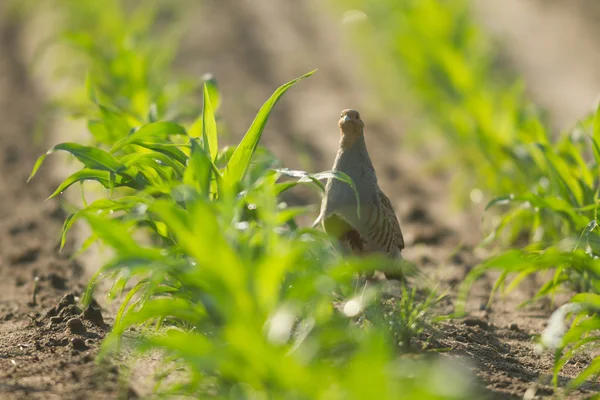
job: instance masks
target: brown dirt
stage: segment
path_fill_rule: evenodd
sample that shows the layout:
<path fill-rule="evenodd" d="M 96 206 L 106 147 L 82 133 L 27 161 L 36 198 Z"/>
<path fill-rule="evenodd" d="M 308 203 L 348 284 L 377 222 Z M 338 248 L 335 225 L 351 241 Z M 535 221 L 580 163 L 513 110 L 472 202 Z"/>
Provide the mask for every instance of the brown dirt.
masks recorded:
<path fill-rule="evenodd" d="M 98 326 L 84 318 L 79 327 L 76 320 L 69 323 L 76 333 L 72 333 L 66 322 L 80 313 L 76 306 L 64 307 L 76 299 L 67 296 L 60 308 L 52 310 L 67 293 L 81 294 L 86 279 L 82 265 L 69 259 L 70 251 L 58 252 L 58 237 L 65 215 L 56 201 L 43 202 L 56 185 L 56 179 L 48 174 L 49 169 L 45 169 L 28 185 L 26 180 L 35 160 L 46 149 L 33 145 L 33 132 L 43 101 L 26 74 L 26 66 L 19 56 L 19 27 L 4 17 L 0 6 L 0 123 L 0 188 L 0 275 L 3 279 L 0 283 L 0 398 L 42 398 L 47 399 L 114 398 L 118 391 L 117 372 L 114 368 L 103 368 L 95 366 L 94 357 L 98 344 L 106 332 L 107 326 Z"/>
<path fill-rule="evenodd" d="M 221 114 L 232 142 L 245 131 L 259 105 L 280 84 L 318 66 L 318 73 L 295 88 L 278 104 L 264 134 L 265 143 L 289 168 L 329 169 L 339 141 L 335 124 L 341 108 L 360 108 L 368 127 L 368 145 L 383 187 L 391 198 L 401 220 L 407 244 L 406 257 L 418 263 L 431 281 L 451 289 L 446 311 L 452 310 L 456 287 L 480 258 L 474 248 L 479 238 L 480 214 L 455 214 L 448 208 L 447 177 L 431 177 L 422 172 L 423 155 L 402 149 L 402 135 L 407 120 L 400 115 L 380 116 L 373 95 L 359 77 L 356 56 L 342 41 L 341 16 L 328 17 L 318 12 L 319 0 L 284 2 L 277 0 L 205 0 L 203 8 L 193 7 L 188 14 L 192 28 L 185 37 L 177 68 L 198 75 L 212 71 L 220 83 L 224 100 Z M 46 146 L 32 146 L 32 130 L 42 102 L 38 91 L 27 77 L 19 48 L 19 28 L 2 16 L 0 7 L 0 160 L 3 172 L 0 177 L 0 273 L 0 337 L 0 398 L 100 398 L 135 397 L 135 392 L 119 382 L 115 366 L 98 366 L 92 361 L 107 327 L 84 320 L 85 334 L 70 333 L 65 317 L 52 319 L 46 313 L 68 293 L 80 295 L 90 271 L 68 258 L 70 252 L 57 253 L 58 235 L 64 216 L 56 202 L 42 202 L 55 186 L 56 178 L 44 170 L 31 184 L 24 184 L 33 162 Z M 470 318 L 443 323 L 434 335 L 435 343 L 453 350 L 445 355 L 473 367 L 489 398 L 521 398 L 528 390 L 542 397 L 553 394 L 548 380 L 552 369 L 552 354 L 536 354 L 534 336 L 541 332 L 552 309 L 544 304 L 515 312 L 517 304 L 531 294 L 533 284 L 483 310 L 494 279 L 490 275 L 477 284 L 469 301 Z M 561 386 L 590 361 L 582 357 L 562 371 Z M 299 190 L 289 201 L 316 202 L 315 196 Z M 590 384 L 568 398 L 582 398 L 600 389 Z M 32 304 L 35 277 L 39 277 L 36 304 Z M 133 384 L 137 392 L 145 394 L 149 389 Z M 74 318 L 79 310 L 68 308 Z M 76 321 L 68 324 L 77 329 Z"/>

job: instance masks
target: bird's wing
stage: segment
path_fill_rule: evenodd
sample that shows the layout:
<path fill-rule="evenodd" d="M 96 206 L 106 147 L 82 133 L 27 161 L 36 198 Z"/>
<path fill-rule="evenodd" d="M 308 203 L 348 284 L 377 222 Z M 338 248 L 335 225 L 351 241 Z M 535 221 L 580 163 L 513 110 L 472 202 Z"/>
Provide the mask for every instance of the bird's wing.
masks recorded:
<path fill-rule="evenodd" d="M 347 249 L 356 254 L 362 253 L 364 249 L 364 241 L 360 234 L 350 223 L 345 220 L 343 216 L 336 213 L 334 213 L 323 219 L 323 228 L 327 234 L 334 237 Z"/>
<path fill-rule="evenodd" d="M 390 225 L 391 231 L 394 236 L 396 244 L 400 250 L 404 249 L 404 242 L 403 235 L 401 230 L 400 225 L 390 200 L 379 188 L 378 192 L 381 206 L 383 212 L 384 218 L 385 223 Z"/>

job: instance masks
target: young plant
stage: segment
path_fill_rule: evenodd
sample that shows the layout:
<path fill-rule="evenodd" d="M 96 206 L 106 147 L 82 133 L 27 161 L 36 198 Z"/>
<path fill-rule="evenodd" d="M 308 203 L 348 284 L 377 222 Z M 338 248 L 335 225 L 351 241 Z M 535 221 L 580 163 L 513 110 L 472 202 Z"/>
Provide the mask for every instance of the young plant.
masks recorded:
<path fill-rule="evenodd" d="M 558 388 L 558 378 L 561 371 L 567 363 L 577 357 L 586 356 L 590 358 L 590 354 L 597 354 L 600 338 L 598 334 L 600 330 L 600 295 L 586 293 L 573 296 L 570 301 L 562 306 L 554 312 L 550 319 L 547 327 L 541 336 L 541 344 L 545 347 L 555 351 L 555 362 L 553 380 L 554 385 Z M 577 388 L 591 378 L 597 378 L 600 373 L 600 356 L 596 356 L 579 375 L 567 384 L 567 391 Z M 568 328 L 567 322 L 572 322 Z"/>
<path fill-rule="evenodd" d="M 159 121 L 143 125 L 116 142 L 109 151 L 70 143 L 55 146 L 52 150 L 68 151 L 84 164 L 84 169 L 74 174 L 61 184 L 56 194 L 83 179 L 95 179 L 114 192 L 111 198 L 97 200 L 70 216 L 65 223 L 63 238 L 76 219 L 82 218 L 90 225 L 94 237 L 111 247 L 115 254 L 94 276 L 84 300 L 89 302 L 98 279 L 113 279 L 109 297 L 116 298 L 130 282 L 134 285 L 126 294 L 111 333 L 104 343 L 104 356 L 119 348 L 120 338 L 129 326 L 154 322 L 168 329 L 158 336 L 147 332 L 141 339 L 139 349 L 160 348 L 186 364 L 190 374 L 186 382 L 164 390 L 206 395 L 208 383 L 217 396 L 224 396 L 243 383 L 254 390 L 280 397 L 312 398 L 326 396 L 336 398 L 361 398 L 367 392 L 382 398 L 396 398 L 399 393 L 406 393 L 402 383 L 413 381 L 402 370 L 389 370 L 393 362 L 393 341 L 386 326 L 375 324 L 376 329 L 363 331 L 334 309 L 331 296 L 332 291 L 347 292 L 343 287 L 352 287 L 354 273 L 378 267 L 368 260 L 345 263 L 331 252 L 326 240 L 316 231 L 291 228 L 288 223 L 302 210 L 285 208 L 276 197 L 299 182 L 311 182 L 326 178 L 340 179 L 353 186 L 349 178 L 336 171 L 313 175 L 280 169 L 274 170 L 252 161 L 268 116 L 281 94 L 309 74 L 281 86 L 262 107 L 240 144 L 225 155 L 218 150 L 218 138 L 209 91 L 205 88 L 200 137 L 191 137 L 188 130 L 173 122 Z M 414 394 L 431 398 L 449 398 L 440 387 L 414 388 Z M 378 385 L 367 388 L 353 378 L 365 374 Z M 285 175 L 302 177 L 297 181 L 278 182 Z M 36 163 L 32 176 L 44 161 L 45 154 Z M 141 236 L 150 237 L 150 241 L 135 239 Z"/>
<path fill-rule="evenodd" d="M 64 181 L 50 197 L 55 197 L 76 183 L 92 180 L 103 186 L 102 197 L 71 213 L 64 223 L 62 242 L 76 221 L 85 221 L 93 232 L 86 245 L 100 240 L 112 250 L 112 256 L 94 276 L 83 301 L 89 302 L 101 279 L 111 283 L 108 298 L 123 298 L 111 333 L 104 342 L 101 355 L 105 358 L 122 346 L 121 338 L 130 326 L 155 324 L 160 330 L 144 329 L 134 346 L 139 352 L 162 349 L 166 361 L 182 365 L 187 377 L 161 389 L 162 393 L 224 398 L 234 396 L 311 399 L 317 398 L 446 399 L 472 398 L 470 384 L 448 364 L 418 360 L 397 360 L 396 340 L 384 320 L 373 319 L 368 330 L 351 320 L 374 304 L 376 296 L 353 303 L 355 273 L 384 267 L 378 259 L 342 261 L 331 249 L 328 238 L 316 230 L 298 228 L 293 219 L 305 210 L 287 207 L 277 196 L 299 183 L 311 183 L 322 189 L 319 179 L 339 179 L 352 186 L 352 180 L 338 172 L 310 173 L 286 170 L 258 144 L 269 116 L 279 98 L 305 75 L 280 87 L 265 103 L 237 147 L 220 148 L 215 112 L 220 98 L 213 80 L 205 80 L 201 115 L 186 125 L 187 113 L 181 110 L 181 98 L 187 91 L 170 90 L 168 63 L 172 40 L 153 46 L 154 9 L 143 2 L 130 9 L 118 0 L 112 0 L 104 7 L 112 12 L 102 15 L 96 3 L 56 0 L 65 16 L 63 36 L 86 54 L 89 70 L 85 84 L 70 101 L 60 103 L 68 110 L 87 119 L 93 145 L 61 143 L 48 152 L 66 151 L 84 165 Z M 335 293 L 339 297 L 350 314 L 334 308 Z M 45 154 L 35 163 L 31 179 L 44 162 Z M 416 309 L 408 309 L 407 322 L 414 321 Z"/>

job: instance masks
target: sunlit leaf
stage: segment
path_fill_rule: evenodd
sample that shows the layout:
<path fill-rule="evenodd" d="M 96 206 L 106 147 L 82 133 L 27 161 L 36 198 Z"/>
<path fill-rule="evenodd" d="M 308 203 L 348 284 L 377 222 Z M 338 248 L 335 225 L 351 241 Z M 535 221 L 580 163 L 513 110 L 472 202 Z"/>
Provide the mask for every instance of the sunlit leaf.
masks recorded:
<path fill-rule="evenodd" d="M 261 108 L 247 132 L 233 153 L 228 163 L 223 176 L 225 185 L 232 188 L 240 182 L 249 166 L 250 160 L 259 142 L 271 112 L 276 103 L 284 93 L 299 81 L 312 75 L 316 71 L 312 71 L 279 87 Z"/>
<path fill-rule="evenodd" d="M 210 156 L 211 161 L 216 160 L 218 153 L 218 138 L 217 127 L 211 103 L 212 99 L 211 99 L 209 90 L 207 85 L 205 83 L 203 91 L 203 101 L 202 124 L 202 134 L 205 152 Z"/>

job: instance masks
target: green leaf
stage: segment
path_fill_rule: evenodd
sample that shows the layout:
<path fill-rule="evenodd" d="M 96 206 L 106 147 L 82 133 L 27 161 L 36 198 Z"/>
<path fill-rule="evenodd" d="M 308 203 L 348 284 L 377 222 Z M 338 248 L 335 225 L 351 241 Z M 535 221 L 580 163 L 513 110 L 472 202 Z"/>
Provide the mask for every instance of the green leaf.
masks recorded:
<path fill-rule="evenodd" d="M 223 175 L 225 184 L 227 185 L 228 190 L 235 187 L 243 178 L 248 168 L 252 156 L 258 144 L 271 112 L 273 108 L 282 95 L 295 84 L 301 80 L 311 76 L 316 70 L 308 73 L 279 87 L 261 108 L 247 132 L 235 150 L 230 159 Z"/>
<path fill-rule="evenodd" d="M 60 194 L 75 183 L 83 181 L 97 181 L 105 188 L 110 188 L 110 172 L 85 168 L 74 173 L 64 180 L 59 186 L 47 199 L 51 199 Z M 116 175 L 114 183 L 116 187 L 127 186 L 127 187 L 136 188 L 138 187 L 134 181 L 122 179 L 121 175 Z"/>
<path fill-rule="evenodd" d="M 191 139 L 191 154 L 188 160 L 188 165 L 184 173 L 183 183 L 196 186 L 200 189 L 201 193 L 208 194 L 210 186 L 210 182 L 213 170 L 213 166 L 211 165 L 211 161 L 204 150 L 203 150 L 195 139 Z"/>
<path fill-rule="evenodd" d="M 524 197 L 518 197 L 518 198 L 513 194 L 509 194 L 511 195 L 505 195 L 497 197 L 489 201 L 485 208 L 485 211 L 497 205 L 501 205 L 508 204 L 515 200 L 520 201 L 526 201 Z"/>
<path fill-rule="evenodd" d="M 158 172 L 168 166 L 173 169 L 178 176 L 183 175 L 184 167 L 174 159 L 163 153 L 155 151 L 150 151 L 145 153 L 134 153 L 121 157 L 121 162 L 128 167 L 132 167 L 135 169 L 140 169 L 145 166 L 152 168 Z"/>
<path fill-rule="evenodd" d="M 59 253 L 63 249 L 66 243 L 67 234 L 70 229 L 75 221 L 76 221 L 76 217 L 77 213 L 72 214 L 68 215 L 63 224 L 62 230 L 61 233 L 61 240 L 59 249 Z"/>
<path fill-rule="evenodd" d="M 220 90 L 219 92 L 217 81 L 212 74 L 206 74 L 204 77 L 204 87 L 208 92 L 212 109 L 215 114 L 218 110 L 221 102 L 220 99 Z"/>
<path fill-rule="evenodd" d="M 86 89 L 87 96 L 90 101 L 94 103 L 97 103 L 96 93 L 94 85 L 92 76 L 89 70 L 86 73 L 85 85 Z"/>
<path fill-rule="evenodd" d="M 127 168 L 109 153 L 98 148 L 80 145 L 76 143 L 61 143 L 48 150 L 47 153 L 38 158 L 30 175 L 28 181 L 32 179 L 42 164 L 46 157 L 48 155 L 58 150 L 69 152 L 85 165 L 89 169 L 108 171 L 116 174 L 123 171 Z"/>
<path fill-rule="evenodd" d="M 115 317 L 114 326 L 118 326 L 120 323 L 123 315 L 126 310 L 128 305 L 135 294 L 140 290 L 146 287 L 150 281 L 148 277 L 138 282 L 133 288 L 129 290 L 127 294 L 123 300 Z"/>
<path fill-rule="evenodd" d="M 113 153 L 127 145 L 134 144 L 139 144 L 152 139 L 156 141 L 165 141 L 169 135 L 187 135 L 185 128 L 175 122 L 162 121 L 160 122 L 154 122 L 142 126 L 133 133 L 117 142 L 109 152 Z"/>
<path fill-rule="evenodd" d="M 481 276 L 487 272 L 493 270 L 498 270 L 504 272 L 517 272 L 532 265 L 530 260 L 525 257 L 522 250 L 512 249 L 492 258 L 486 260 L 471 270 L 463 281 L 459 289 L 459 294 L 456 303 L 456 313 L 461 316 L 465 310 L 466 301 L 469 291 L 472 287 L 473 283 Z M 505 279 L 506 274 L 503 274 Z"/>
<path fill-rule="evenodd" d="M 128 310 L 121 319 L 119 325 L 114 328 L 116 332 L 123 332 L 127 327 L 159 317 L 172 317 L 195 324 L 199 324 L 206 314 L 201 305 L 192 303 L 188 300 L 180 298 L 159 298 L 146 301 L 139 310 Z"/>
<path fill-rule="evenodd" d="M 600 311 L 600 295 L 591 293 L 581 293 L 576 295 L 571 298 L 570 302 L 575 303 L 580 303 L 587 308 L 594 309 Z"/>
<path fill-rule="evenodd" d="M 115 111 L 103 105 L 99 105 L 100 111 L 102 116 L 102 120 L 106 130 L 108 132 L 111 141 L 115 141 L 127 136 L 129 133 L 132 127 L 129 123 L 125 117 L 123 112 L 119 111 Z M 105 144 L 114 144 L 108 142 Z"/>
<path fill-rule="evenodd" d="M 577 183 L 575 176 L 577 175 L 570 169 L 568 164 L 562 159 L 556 155 L 552 148 L 545 144 L 537 143 L 537 147 L 541 150 L 547 162 L 551 177 L 558 183 L 562 197 L 570 200 L 574 207 L 580 207 L 583 195 L 580 187 Z"/>
<path fill-rule="evenodd" d="M 501 196 L 491 200 L 486 206 L 486 210 L 494 206 L 519 202 L 529 202 L 534 207 L 551 211 L 561 215 L 565 216 L 567 220 L 573 222 L 574 226 L 585 226 L 588 222 L 584 216 L 577 213 L 574 207 L 564 199 L 552 196 L 542 197 L 536 195 L 532 193 L 525 194 L 516 196 L 511 194 L 512 195 Z"/>
<path fill-rule="evenodd" d="M 89 132 L 93 135 L 94 139 L 101 143 L 110 142 L 111 138 L 109 133 L 106 128 L 103 122 L 98 120 L 89 119 L 87 125 Z"/>
<path fill-rule="evenodd" d="M 210 156 L 210 160 L 214 162 L 216 160 L 218 153 L 218 137 L 216 121 L 211 104 L 212 99 L 211 99 L 207 85 L 205 83 L 203 90 L 203 100 L 202 123 L 202 134 L 205 152 Z"/>
<path fill-rule="evenodd" d="M 152 150 L 162 153 L 175 160 L 185 167 L 187 163 L 188 156 L 184 152 L 179 149 L 178 145 L 170 143 L 161 143 L 137 142 L 136 145 Z"/>
<path fill-rule="evenodd" d="M 94 212 L 89 210 L 82 215 L 91 227 L 95 235 L 101 240 L 113 248 L 118 250 L 122 254 L 139 257 L 141 256 L 155 258 L 162 258 L 160 249 L 147 248 L 140 246 L 132 236 L 129 230 L 135 225 L 136 221 L 130 221 L 124 222 L 99 216 Z"/>

